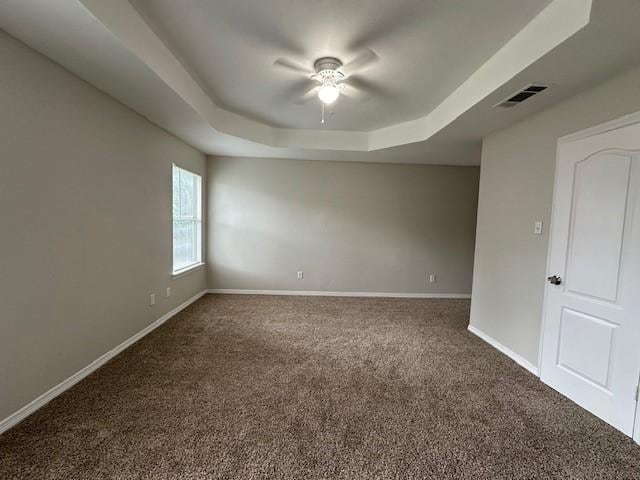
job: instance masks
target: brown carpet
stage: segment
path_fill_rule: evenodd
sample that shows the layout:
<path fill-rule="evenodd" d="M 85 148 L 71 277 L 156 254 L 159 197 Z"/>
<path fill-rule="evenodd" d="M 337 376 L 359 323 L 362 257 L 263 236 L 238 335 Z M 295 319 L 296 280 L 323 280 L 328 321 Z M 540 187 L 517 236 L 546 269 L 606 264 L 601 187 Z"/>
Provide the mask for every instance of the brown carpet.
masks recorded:
<path fill-rule="evenodd" d="M 511 479 L 640 479 L 640 448 L 629 439 L 560 396 L 516 364 L 466 331 L 469 303 L 465 300 L 374 299 L 208 295 L 0 438 L 0 478 L 69 479 Z"/>

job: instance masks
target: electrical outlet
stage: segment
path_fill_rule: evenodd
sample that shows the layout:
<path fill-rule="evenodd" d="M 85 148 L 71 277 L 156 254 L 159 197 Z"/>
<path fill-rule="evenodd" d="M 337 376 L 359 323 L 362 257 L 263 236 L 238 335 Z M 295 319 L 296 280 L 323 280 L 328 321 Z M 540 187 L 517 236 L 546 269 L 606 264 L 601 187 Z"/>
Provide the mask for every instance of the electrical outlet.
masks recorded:
<path fill-rule="evenodd" d="M 166 290 L 166 297 L 170 297 L 171 295 L 171 287 L 167 287 Z"/>
<path fill-rule="evenodd" d="M 436 275 L 434 274 L 430 274 L 429 277 L 429 283 L 436 283 Z"/>
<path fill-rule="evenodd" d="M 150 306 L 151 306 L 155 305 L 156 301 L 156 297 L 155 293 L 151 293 L 153 294 L 150 294 Z"/>
<path fill-rule="evenodd" d="M 297 274 L 297 278 L 298 280 L 302 280 L 304 277 L 304 272 L 302 271 L 298 271 Z"/>

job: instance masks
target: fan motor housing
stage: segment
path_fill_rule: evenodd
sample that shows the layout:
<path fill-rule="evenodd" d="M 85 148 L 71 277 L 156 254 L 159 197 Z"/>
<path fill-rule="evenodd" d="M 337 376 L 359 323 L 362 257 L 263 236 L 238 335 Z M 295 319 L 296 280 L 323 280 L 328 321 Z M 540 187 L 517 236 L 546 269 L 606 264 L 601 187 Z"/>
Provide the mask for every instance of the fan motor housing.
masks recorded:
<path fill-rule="evenodd" d="M 316 73 L 319 73 L 324 70 L 329 70 L 334 71 L 341 67 L 343 64 L 340 60 L 334 57 L 322 57 L 315 61 L 314 66 Z"/>

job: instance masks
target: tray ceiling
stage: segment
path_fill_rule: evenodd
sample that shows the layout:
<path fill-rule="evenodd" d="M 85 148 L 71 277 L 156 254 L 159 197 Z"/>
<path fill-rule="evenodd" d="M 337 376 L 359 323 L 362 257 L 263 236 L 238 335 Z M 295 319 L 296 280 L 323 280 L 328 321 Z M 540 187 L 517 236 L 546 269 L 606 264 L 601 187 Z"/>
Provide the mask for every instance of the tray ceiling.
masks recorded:
<path fill-rule="evenodd" d="M 378 61 L 356 74 L 357 79 L 371 84 L 371 92 L 363 99 L 341 97 L 331 108 L 325 128 L 338 130 L 369 131 L 425 116 L 549 4 L 549 0 L 477 0 L 464 2 L 440 0 L 366 0 L 362 1 L 322 0 L 291 1 L 219 0 L 206 2 L 199 0 L 131 0 L 134 6 L 161 39 L 218 105 L 234 112 L 275 126 L 296 129 L 318 129 L 320 122 L 320 103 L 315 99 L 303 105 L 294 103 L 309 86 L 308 76 L 278 68 L 273 62 L 281 58 L 293 60 L 311 70 L 316 59 L 325 56 L 334 56 L 347 63 L 369 48 L 378 56 Z"/>
<path fill-rule="evenodd" d="M 423 0 L 390 2 L 385 0 L 183 0 L 176 2 L 165 0 L 5 0 L 0 3 L 0 27 L 153 122 L 203 152 L 216 155 L 281 157 L 302 159 L 462 165 L 479 165 L 482 138 L 640 63 L 637 46 L 640 42 L 640 3 L 636 0 L 617 0 L 613 9 L 610 0 Z M 277 69 L 273 62 L 282 57 L 309 66 L 317 55 L 336 55 L 346 62 L 370 48 L 380 60 L 358 74 L 373 84 L 375 94 L 361 102 L 341 97 L 326 125 L 320 126 L 318 101 L 300 106 L 290 96 L 297 80 L 292 72 Z M 534 81 L 549 84 L 551 88 L 511 110 L 493 106 Z"/>

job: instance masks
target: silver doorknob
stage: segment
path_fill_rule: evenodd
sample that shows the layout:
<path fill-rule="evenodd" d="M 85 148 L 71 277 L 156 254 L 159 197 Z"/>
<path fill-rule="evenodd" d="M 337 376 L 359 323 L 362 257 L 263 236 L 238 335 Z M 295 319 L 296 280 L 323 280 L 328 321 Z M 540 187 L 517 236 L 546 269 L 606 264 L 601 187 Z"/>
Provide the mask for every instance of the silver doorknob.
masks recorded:
<path fill-rule="evenodd" d="M 561 277 L 557 276 L 558 275 L 554 275 L 547 278 L 550 284 L 555 285 L 559 285 L 563 282 L 562 281 Z"/>

